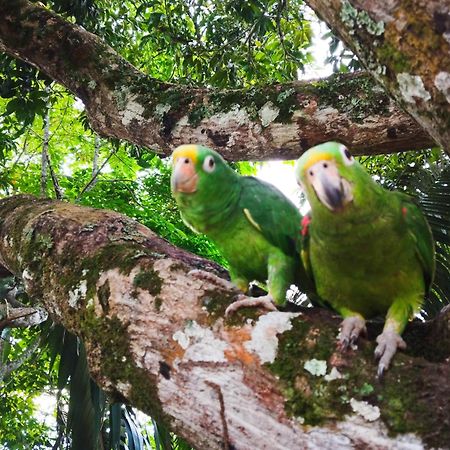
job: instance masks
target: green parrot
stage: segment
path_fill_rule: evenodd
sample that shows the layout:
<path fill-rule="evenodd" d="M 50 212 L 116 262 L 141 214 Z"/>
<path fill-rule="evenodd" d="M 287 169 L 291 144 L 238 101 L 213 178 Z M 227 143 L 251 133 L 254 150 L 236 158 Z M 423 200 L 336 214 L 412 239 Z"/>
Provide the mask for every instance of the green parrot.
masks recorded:
<path fill-rule="evenodd" d="M 299 158 L 295 170 L 297 180 L 304 191 L 311 207 L 310 221 L 304 221 L 305 226 L 302 259 L 314 282 L 318 295 L 344 317 L 337 343 L 343 349 L 354 343 L 365 328 L 365 320 L 381 314 L 386 316 L 384 328 L 378 338 L 374 356 L 379 359 L 378 376 L 383 374 L 397 350 L 407 347 L 401 336 L 407 323 L 418 311 L 431 286 L 435 268 L 435 258 L 433 238 L 428 224 L 422 213 L 410 197 L 403 193 L 388 191 L 375 182 L 359 163 L 352 156 L 345 146 L 336 142 L 328 142 L 310 149 Z"/>
<path fill-rule="evenodd" d="M 193 230 L 206 235 L 213 240 L 229 264 L 231 281 L 244 293 L 248 292 L 249 282 L 255 280 L 267 283 L 268 295 L 261 297 L 249 297 L 242 295 L 225 310 L 227 315 L 243 306 L 260 306 L 270 310 L 276 310 L 275 305 L 284 305 L 286 298 L 286 291 L 293 284 L 302 284 L 302 275 L 306 276 L 302 267 L 297 247 L 300 237 L 300 227 L 301 217 L 296 207 L 275 187 L 254 177 L 242 176 L 232 170 L 217 152 L 200 145 L 183 145 L 174 150 L 172 157 L 173 170 L 171 178 L 171 187 L 173 195 L 179 207 L 183 221 Z"/>

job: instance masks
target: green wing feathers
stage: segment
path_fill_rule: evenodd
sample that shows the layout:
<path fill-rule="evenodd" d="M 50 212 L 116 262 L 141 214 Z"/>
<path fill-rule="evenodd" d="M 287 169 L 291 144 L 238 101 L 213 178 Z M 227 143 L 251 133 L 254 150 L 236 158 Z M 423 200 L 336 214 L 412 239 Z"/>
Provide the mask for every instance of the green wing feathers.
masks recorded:
<path fill-rule="evenodd" d="M 239 200 L 239 206 L 249 222 L 273 245 L 279 248 L 287 255 L 295 255 L 300 237 L 301 216 L 294 204 L 281 193 L 280 191 L 270 184 L 252 177 L 241 177 L 242 186 L 241 196 Z"/>

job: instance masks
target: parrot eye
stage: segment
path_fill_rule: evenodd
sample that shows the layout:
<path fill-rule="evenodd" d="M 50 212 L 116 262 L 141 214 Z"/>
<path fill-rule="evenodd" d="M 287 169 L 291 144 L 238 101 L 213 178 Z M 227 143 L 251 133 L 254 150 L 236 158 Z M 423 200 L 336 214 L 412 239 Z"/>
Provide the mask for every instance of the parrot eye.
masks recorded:
<path fill-rule="evenodd" d="M 344 164 L 347 165 L 352 165 L 354 162 L 355 161 L 353 157 L 347 148 L 343 145 L 341 145 L 340 148 L 341 153 L 343 157 Z"/>
<path fill-rule="evenodd" d="M 207 156 L 204 161 L 203 164 L 203 168 L 205 171 L 210 173 L 214 171 L 215 167 L 215 161 L 213 157 L 211 156 Z"/>

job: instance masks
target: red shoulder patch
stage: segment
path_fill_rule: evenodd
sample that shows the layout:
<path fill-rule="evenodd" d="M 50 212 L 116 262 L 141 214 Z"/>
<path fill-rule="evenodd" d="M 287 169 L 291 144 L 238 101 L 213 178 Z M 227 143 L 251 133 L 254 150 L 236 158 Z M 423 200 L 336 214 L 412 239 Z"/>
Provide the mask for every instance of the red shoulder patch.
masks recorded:
<path fill-rule="evenodd" d="M 309 224 L 311 223 L 311 217 L 308 215 L 306 215 L 302 218 L 301 223 L 301 234 L 302 236 L 306 236 L 308 233 Z"/>
<path fill-rule="evenodd" d="M 406 207 L 402 207 L 402 213 L 403 217 L 406 217 L 407 212 L 407 208 Z"/>

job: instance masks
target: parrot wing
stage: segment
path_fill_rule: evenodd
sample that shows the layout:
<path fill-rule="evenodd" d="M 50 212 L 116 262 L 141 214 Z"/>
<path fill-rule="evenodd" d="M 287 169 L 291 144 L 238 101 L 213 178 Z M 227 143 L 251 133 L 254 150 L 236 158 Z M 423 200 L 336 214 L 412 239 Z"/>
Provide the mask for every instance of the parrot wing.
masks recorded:
<path fill-rule="evenodd" d="M 435 254 L 433 236 L 429 225 L 420 209 L 413 199 L 402 193 L 402 214 L 405 220 L 409 232 L 413 239 L 415 244 L 416 254 L 422 266 L 425 280 L 426 290 L 428 292 L 432 284 L 435 270 Z"/>
<path fill-rule="evenodd" d="M 252 226 L 260 232 L 273 245 L 279 248 L 287 255 L 294 255 L 299 253 L 298 249 L 300 238 L 301 215 L 294 204 L 288 199 L 276 188 L 270 184 L 253 177 L 241 177 L 242 186 L 241 195 L 239 202 L 239 207 Z"/>

